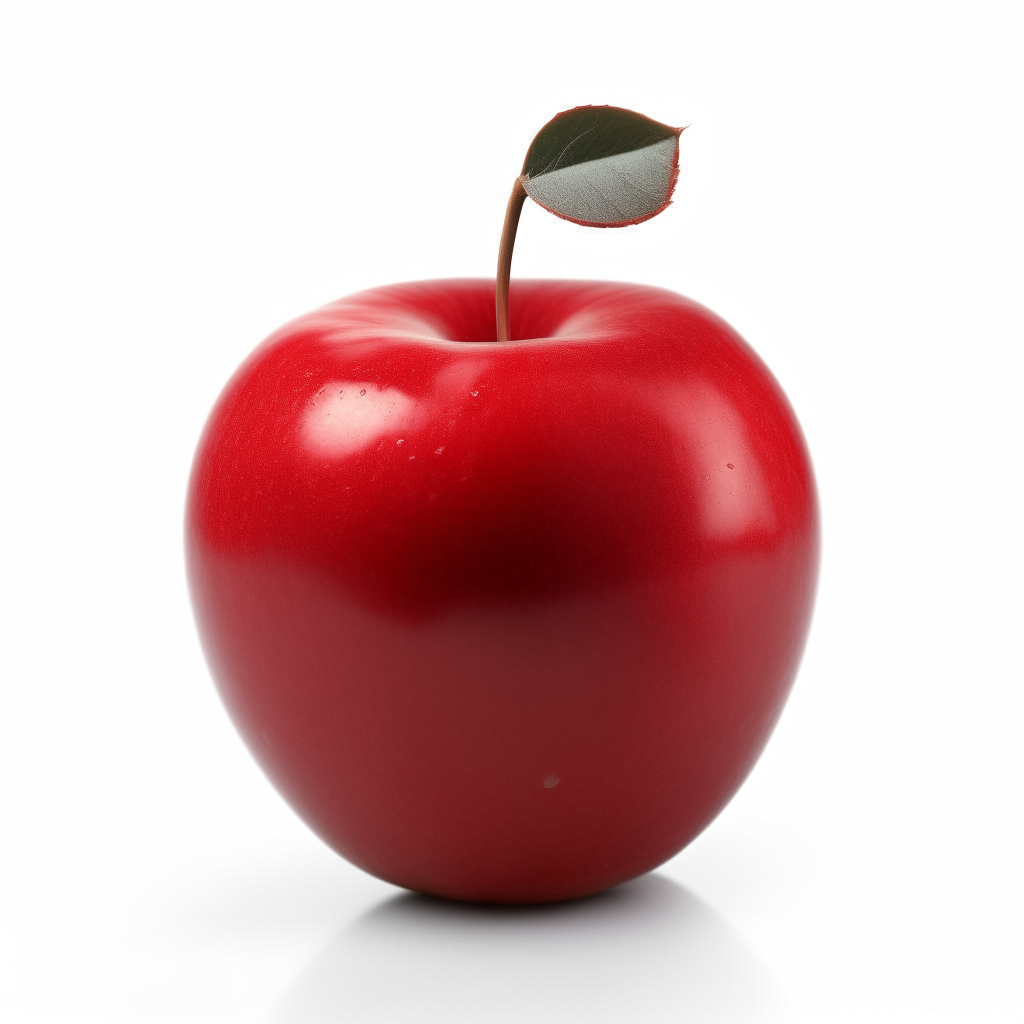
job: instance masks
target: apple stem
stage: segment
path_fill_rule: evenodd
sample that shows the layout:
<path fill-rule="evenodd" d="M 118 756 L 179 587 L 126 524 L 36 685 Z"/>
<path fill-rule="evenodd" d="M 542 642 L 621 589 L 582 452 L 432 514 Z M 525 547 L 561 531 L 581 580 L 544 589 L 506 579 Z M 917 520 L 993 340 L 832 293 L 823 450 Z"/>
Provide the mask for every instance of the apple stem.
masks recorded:
<path fill-rule="evenodd" d="M 521 213 L 527 195 L 521 175 L 515 182 L 508 203 L 499 248 L 496 287 L 496 316 L 497 342 L 505 342 L 509 340 L 509 310 L 508 305 L 511 264 L 516 233 Z"/>

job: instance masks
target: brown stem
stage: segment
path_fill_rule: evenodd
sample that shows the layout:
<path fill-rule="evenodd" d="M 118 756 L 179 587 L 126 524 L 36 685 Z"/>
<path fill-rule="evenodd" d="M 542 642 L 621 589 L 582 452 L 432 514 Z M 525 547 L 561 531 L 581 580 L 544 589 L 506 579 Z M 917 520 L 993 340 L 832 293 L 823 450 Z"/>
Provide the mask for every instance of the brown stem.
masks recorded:
<path fill-rule="evenodd" d="M 496 286 L 496 316 L 497 342 L 509 341 L 509 321 L 508 298 L 512 254 L 521 211 L 527 195 L 521 175 L 515 182 L 508 203 L 499 249 Z"/>

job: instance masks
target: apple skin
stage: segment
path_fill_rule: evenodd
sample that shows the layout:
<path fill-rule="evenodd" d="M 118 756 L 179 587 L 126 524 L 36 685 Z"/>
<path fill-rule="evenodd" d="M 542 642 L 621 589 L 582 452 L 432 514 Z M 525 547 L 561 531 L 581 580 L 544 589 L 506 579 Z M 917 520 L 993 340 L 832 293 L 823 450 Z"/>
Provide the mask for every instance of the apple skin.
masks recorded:
<path fill-rule="evenodd" d="M 657 867 L 700 833 L 734 794 L 761 753 L 787 697 L 807 635 L 818 571 L 819 523 L 812 468 L 799 426 L 776 380 L 744 341 L 723 320 L 681 295 L 638 285 L 563 281 L 515 281 L 511 291 L 512 342 L 495 344 L 493 280 L 448 280 L 397 285 L 359 293 L 299 319 L 270 336 L 242 365 L 218 399 L 197 449 L 187 501 L 185 549 L 195 614 L 209 663 L 228 711 L 268 777 L 314 831 L 349 861 L 396 885 L 448 898 L 504 902 L 550 902 L 595 893 Z"/>

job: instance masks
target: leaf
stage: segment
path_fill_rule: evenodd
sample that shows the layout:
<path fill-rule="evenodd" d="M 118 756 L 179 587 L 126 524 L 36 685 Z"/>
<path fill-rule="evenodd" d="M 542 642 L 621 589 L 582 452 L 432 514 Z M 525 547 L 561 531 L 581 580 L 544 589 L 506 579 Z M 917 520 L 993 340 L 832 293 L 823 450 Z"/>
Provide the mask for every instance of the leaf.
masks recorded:
<path fill-rule="evenodd" d="M 669 205 L 678 173 L 678 139 L 683 129 L 671 127 L 624 108 L 608 106 L 582 106 L 558 114 L 540 130 L 529 148 L 520 179 L 527 194 L 544 208 L 565 219 L 588 226 L 615 227 L 643 222 L 659 213 Z"/>

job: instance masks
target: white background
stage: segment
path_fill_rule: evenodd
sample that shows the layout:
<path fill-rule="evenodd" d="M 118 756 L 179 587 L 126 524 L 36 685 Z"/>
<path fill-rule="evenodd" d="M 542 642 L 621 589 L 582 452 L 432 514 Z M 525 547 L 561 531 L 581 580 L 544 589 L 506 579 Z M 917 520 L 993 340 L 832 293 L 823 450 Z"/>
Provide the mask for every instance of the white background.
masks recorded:
<path fill-rule="evenodd" d="M 3 4 L 2 9 L 2 707 L 0 711 L 0 1016 L 9 1021 L 1020 1021 L 1024 1012 L 1021 605 L 1022 161 L 1022 7 L 1014 4 L 625 3 L 403 4 Z M 422 901 L 363 875 L 320 845 L 264 781 L 221 709 L 199 651 L 182 578 L 182 500 L 193 447 L 217 391 L 251 347 L 284 320 L 359 288 L 416 278 L 492 274 L 505 200 L 533 133 L 556 111 L 585 102 L 624 105 L 687 128 L 676 204 L 651 223 L 615 232 L 582 229 L 526 207 L 513 274 L 638 280 L 679 290 L 709 305 L 745 334 L 777 374 L 801 418 L 819 472 L 826 545 L 817 613 L 801 674 L 779 729 L 745 788 L 707 833 L 653 876 L 604 898 L 545 910 L 497 912 Z"/>

